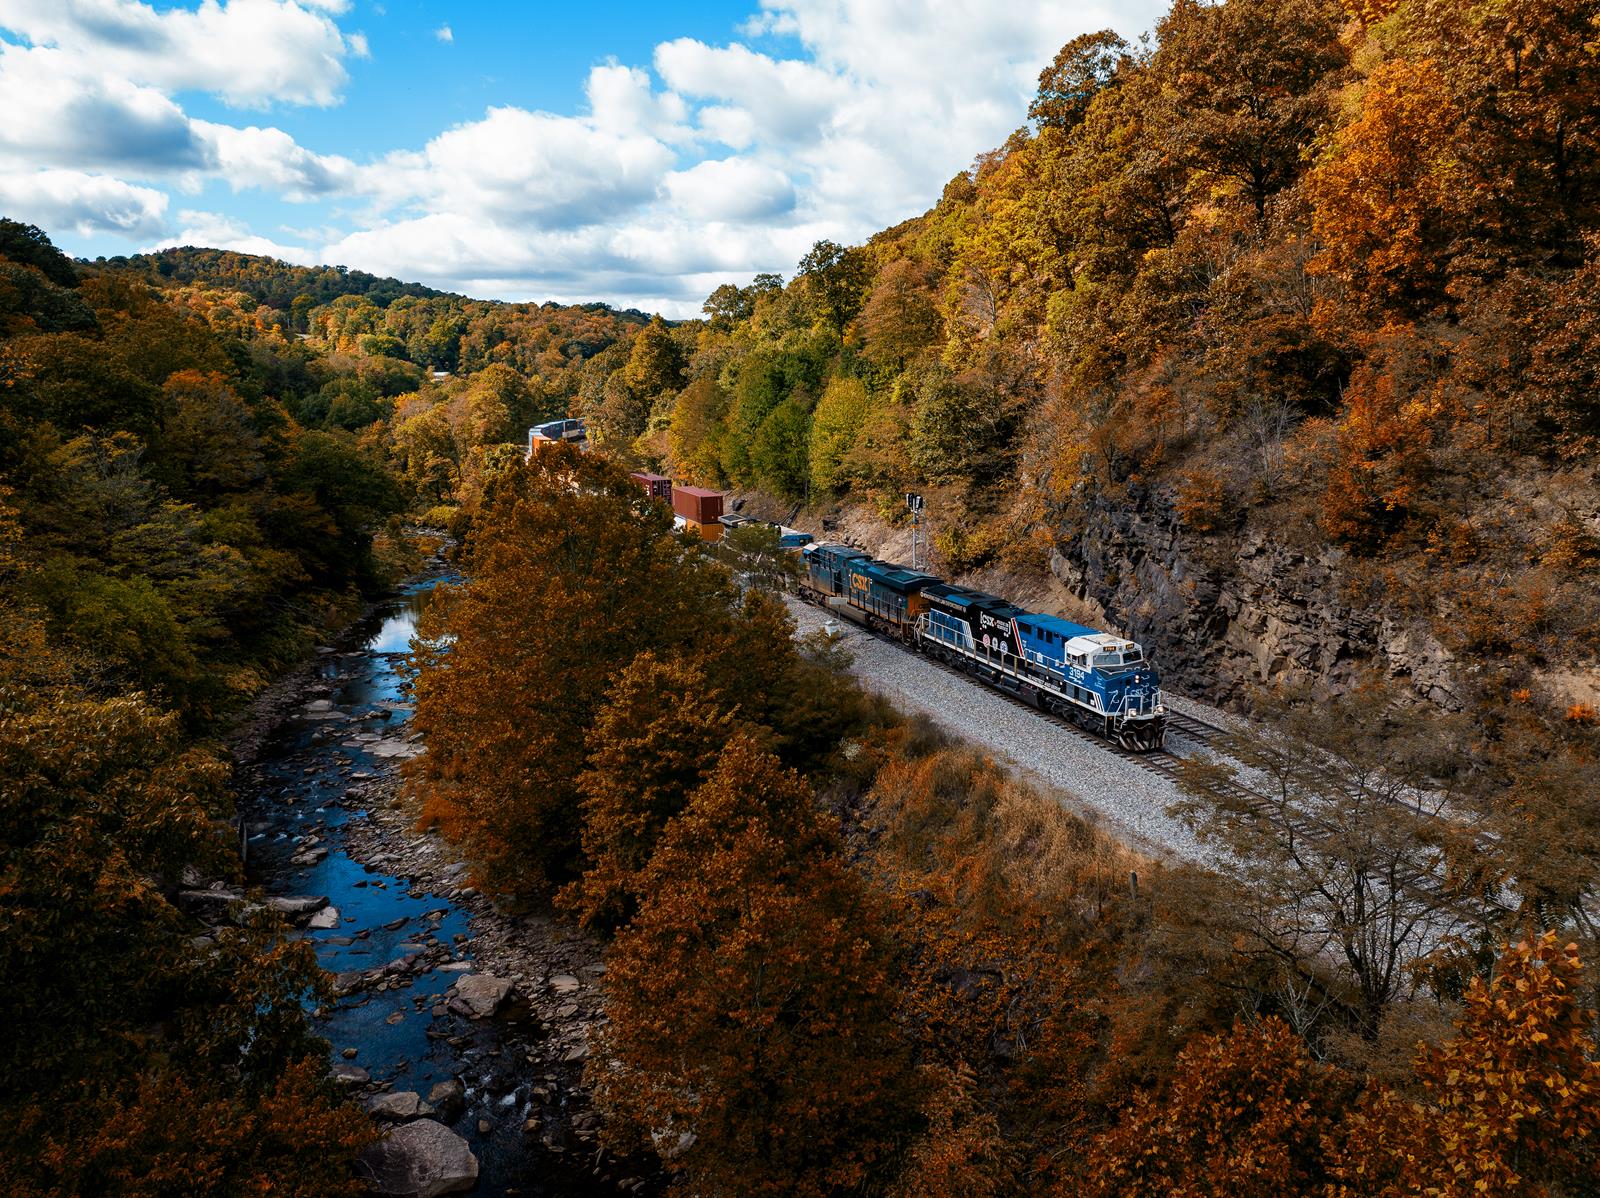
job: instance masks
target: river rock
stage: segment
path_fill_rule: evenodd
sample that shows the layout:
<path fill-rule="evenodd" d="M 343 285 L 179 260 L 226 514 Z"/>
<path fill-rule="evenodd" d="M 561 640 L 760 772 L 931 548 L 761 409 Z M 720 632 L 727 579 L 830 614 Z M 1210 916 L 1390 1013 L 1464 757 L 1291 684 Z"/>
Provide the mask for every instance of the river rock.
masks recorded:
<path fill-rule="evenodd" d="M 411 1091 L 401 1091 L 381 1095 L 369 1100 L 366 1105 L 367 1112 L 376 1118 L 398 1122 L 408 1122 L 415 1119 L 432 1116 L 435 1112 L 434 1107 L 422 1100 L 418 1093 Z"/>
<path fill-rule="evenodd" d="M 351 1086 L 364 1085 L 371 1080 L 369 1071 L 365 1068 L 340 1061 L 334 1064 L 329 1072 L 335 1081 L 343 1085 Z"/>
<path fill-rule="evenodd" d="M 577 978 L 571 975 L 559 974 L 549 978 L 549 987 L 557 994 L 568 994 L 577 990 L 580 984 Z"/>
<path fill-rule="evenodd" d="M 310 915 L 328 906 L 328 896 L 275 896 L 267 899 L 266 903 L 268 907 L 283 914 L 293 921 Z"/>
<path fill-rule="evenodd" d="M 427 1101 L 437 1112 L 440 1118 L 446 1122 L 452 1122 L 464 1114 L 466 1105 L 464 1085 L 458 1078 L 436 1083 L 430 1090 Z"/>
<path fill-rule="evenodd" d="M 474 974 L 462 978 L 455 984 L 455 997 L 468 1008 L 467 1013 L 476 1018 L 492 1016 L 510 992 L 514 984 L 511 979 L 482 974 Z"/>
<path fill-rule="evenodd" d="M 463 1138 L 434 1120 L 420 1119 L 403 1125 L 361 1151 L 357 1159 L 357 1172 L 373 1193 L 391 1198 L 437 1198 L 442 1195 L 467 1191 L 475 1185 L 478 1173 L 478 1161 Z"/>
<path fill-rule="evenodd" d="M 367 746 L 369 752 L 374 756 L 386 758 L 411 758 L 423 753 L 423 746 L 396 739 L 376 740 Z"/>
<path fill-rule="evenodd" d="M 339 909 L 330 905 L 325 907 L 310 918 L 307 925 L 311 930 L 329 930 L 339 926 L 340 916 Z"/>
<path fill-rule="evenodd" d="M 204 922 L 214 925 L 225 921 L 229 918 L 235 906 L 244 903 L 243 895 L 237 891 L 225 889 L 181 890 L 177 897 L 180 908 Z"/>

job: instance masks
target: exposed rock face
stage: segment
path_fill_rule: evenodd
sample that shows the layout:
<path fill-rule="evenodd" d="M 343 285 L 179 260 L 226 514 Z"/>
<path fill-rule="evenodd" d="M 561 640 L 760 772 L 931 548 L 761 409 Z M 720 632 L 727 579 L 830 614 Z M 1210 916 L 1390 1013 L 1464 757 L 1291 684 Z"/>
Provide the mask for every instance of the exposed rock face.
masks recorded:
<path fill-rule="evenodd" d="M 192 889 L 180 891 L 177 897 L 179 907 L 209 925 L 215 926 L 230 920 L 244 906 L 244 896 L 239 890 L 219 887 L 208 889 Z"/>
<path fill-rule="evenodd" d="M 1096 497 L 1083 527 L 1055 549 L 1051 564 L 1056 577 L 1103 619 L 1105 626 L 1142 642 L 1174 690 L 1224 703 L 1244 684 L 1282 679 L 1312 681 L 1341 689 L 1374 664 L 1409 682 L 1417 694 L 1448 710 L 1460 707 L 1451 656 L 1424 626 L 1393 617 L 1378 594 L 1356 592 L 1340 550 L 1328 546 L 1313 557 L 1254 532 L 1199 537 L 1185 530 L 1165 495 L 1136 488 L 1116 503 Z"/>
<path fill-rule="evenodd" d="M 430 1198 L 469 1190 L 476 1184 L 479 1163 L 464 1139 L 441 1124 L 429 1119 L 420 1119 L 403 1125 L 361 1151 L 357 1159 L 357 1172 L 373 1193 L 391 1198 Z"/>

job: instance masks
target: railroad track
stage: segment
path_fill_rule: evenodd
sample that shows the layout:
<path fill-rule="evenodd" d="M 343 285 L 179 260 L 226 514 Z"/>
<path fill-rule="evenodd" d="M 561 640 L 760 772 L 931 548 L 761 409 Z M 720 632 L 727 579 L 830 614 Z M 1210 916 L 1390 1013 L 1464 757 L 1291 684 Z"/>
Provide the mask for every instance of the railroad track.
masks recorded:
<path fill-rule="evenodd" d="M 936 669 L 974 685 L 1087 743 L 1175 783 L 1181 780 L 1188 757 L 1165 747 L 1136 752 L 1098 735 L 1057 714 L 1042 709 L 1004 687 L 986 683 L 958 667 L 907 646 L 902 640 L 865 624 L 853 625 L 864 633 L 915 656 Z M 1395 878 L 1398 887 L 1484 928 L 1502 928 L 1516 912 L 1489 896 L 1475 896 L 1469 901 L 1448 892 L 1435 876 L 1417 868 Z M 1199 718 L 1168 709 L 1167 728 L 1203 748 L 1212 748 L 1230 730 Z M 1220 797 L 1231 797 L 1255 812 L 1265 812 L 1275 806 L 1266 796 L 1233 779 L 1211 783 L 1207 788 Z M 1315 822 L 1298 826 L 1298 834 L 1320 839 L 1337 834 L 1335 828 Z M 801 600 L 833 615 L 833 610 L 801 592 Z"/>

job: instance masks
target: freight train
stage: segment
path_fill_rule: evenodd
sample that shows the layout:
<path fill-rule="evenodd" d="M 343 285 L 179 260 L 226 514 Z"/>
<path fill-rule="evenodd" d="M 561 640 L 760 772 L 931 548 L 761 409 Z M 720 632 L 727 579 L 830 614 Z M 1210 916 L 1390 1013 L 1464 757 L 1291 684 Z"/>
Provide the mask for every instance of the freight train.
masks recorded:
<path fill-rule="evenodd" d="M 1137 752 L 1159 749 L 1164 742 L 1166 715 L 1157 674 L 1136 642 L 1044 614 L 1027 612 L 999 597 L 947 583 L 940 578 L 836 543 L 806 545 L 801 590 L 836 613 L 888 636 Z"/>

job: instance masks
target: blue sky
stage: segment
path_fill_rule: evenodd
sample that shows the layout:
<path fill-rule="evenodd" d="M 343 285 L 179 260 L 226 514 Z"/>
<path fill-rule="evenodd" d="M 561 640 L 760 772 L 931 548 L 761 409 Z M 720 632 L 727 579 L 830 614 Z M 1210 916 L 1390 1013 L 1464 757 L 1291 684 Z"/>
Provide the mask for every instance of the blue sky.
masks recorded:
<path fill-rule="evenodd" d="M 930 206 L 949 177 L 1022 123 L 1038 71 L 1070 36 L 1109 26 L 1132 38 L 1152 27 L 1165 5 L 1154 0 L 1039 0 L 1008 6 L 981 0 L 746 0 L 742 3 L 648 4 L 443 3 L 438 0 L 0 0 L 0 199 L 0 213 L 42 225 L 69 252 L 92 257 L 190 243 L 269 253 L 298 262 L 333 262 L 493 298 L 607 301 L 688 316 L 717 283 L 771 270 L 786 273 L 818 237 L 852 242 Z"/>

